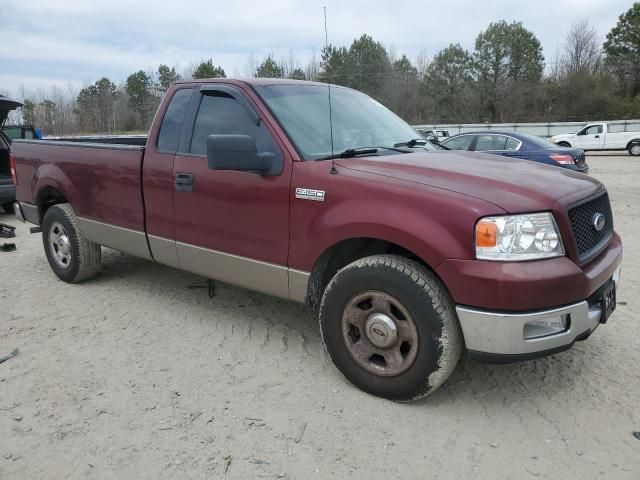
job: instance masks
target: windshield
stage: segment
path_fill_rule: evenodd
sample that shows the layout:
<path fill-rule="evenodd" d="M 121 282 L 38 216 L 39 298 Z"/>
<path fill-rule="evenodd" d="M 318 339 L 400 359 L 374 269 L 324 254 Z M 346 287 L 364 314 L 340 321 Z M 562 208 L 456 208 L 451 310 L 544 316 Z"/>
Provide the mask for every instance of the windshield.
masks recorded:
<path fill-rule="evenodd" d="M 303 84 L 257 85 L 256 89 L 294 143 L 305 160 L 313 160 L 350 149 L 356 149 L 366 147 L 392 147 L 398 143 L 407 142 L 420 136 L 413 128 L 377 101 L 360 92 L 342 87 L 331 86 L 331 114 L 333 126 L 332 132 L 329 120 L 329 97 L 328 86 Z M 434 150 L 434 146 L 420 144 L 419 147 Z M 393 151 L 383 150 L 377 154 L 393 154 Z M 333 134 L 333 149 L 330 141 Z"/>

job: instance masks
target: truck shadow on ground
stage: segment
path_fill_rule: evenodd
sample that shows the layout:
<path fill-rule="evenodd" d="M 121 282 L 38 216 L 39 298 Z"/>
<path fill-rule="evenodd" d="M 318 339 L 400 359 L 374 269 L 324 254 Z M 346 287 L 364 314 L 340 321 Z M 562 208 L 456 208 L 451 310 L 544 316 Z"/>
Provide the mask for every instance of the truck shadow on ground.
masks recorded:
<path fill-rule="evenodd" d="M 136 295 L 155 295 L 154 301 L 164 302 L 168 305 L 182 304 L 186 320 L 206 318 L 208 312 L 224 312 L 237 331 L 249 328 L 249 324 L 266 329 L 289 329 L 302 340 L 310 360 L 335 369 L 325 353 L 314 312 L 307 307 L 273 297 L 215 281 L 215 296 L 210 299 L 205 278 L 159 264 L 122 254 L 109 249 L 103 249 L 103 267 L 98 277 L 86 283 L 97 286 L 114 285 L 126 277 L 128 291 Z M 504 365 L 494 365 L 477 362 L 464 355 L 450 378 L 441 388 L 428 398 L 411 404 L 435 406 L 453 401 L 473 402 L 482 399 L 483 403 L 509 404 L 521 401 L 569 395 L 576 389 L 582 391 L 588 388 L 585 378 L 590 372 L 602 369 L 602 364 L 595 354 L 596 347 L 588 341 L 577 344 L 570 350 L 551 357 Z M 346 388 L 353 388 L 346 379 L 342 379 Z"/>

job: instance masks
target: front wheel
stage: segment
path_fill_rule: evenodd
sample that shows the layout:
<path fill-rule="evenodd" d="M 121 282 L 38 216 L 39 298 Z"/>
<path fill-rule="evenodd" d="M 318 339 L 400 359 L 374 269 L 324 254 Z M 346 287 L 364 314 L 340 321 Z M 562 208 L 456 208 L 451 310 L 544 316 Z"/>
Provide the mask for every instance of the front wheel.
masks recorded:
<path fill-rule="evenodd" d="M 453 303 L 441 281 L 423 265 L 403 257 L 391 255 L 378 255 L 355 261 L 338 272 L 326 288 L 320 308 L 320 327 L 324 344 L 335 365 L 354 385 L 371 394 L 398 401 L 414 400 L 432 393 L 450 376 L 460 358 L 463 342 Z"/>
<path fill-rule="evenodd" d="M 59 204 L 51 207 L 45 213 L 42 225 L 43 244 L 48 261 L 53 271 L 61 280 L 71 283 L 76 283 L 95 276 L 99 268 L 101 259 L 101 246 L 85 239 L 79 227 L 77 216 L 69 204 Z"/>
<path fill-rule="evenodd" d="M 557 145 L 561 147 L 571 147 L 571 145 L 569 143 L 565 142 L 559 142 Z"/>
<path fill-rule="evenodd" d="M 640 142 L 636 143 L 634 143 L 629 146 L 628 150 L 630 155 L 635 156 L 640 156 Z"/>

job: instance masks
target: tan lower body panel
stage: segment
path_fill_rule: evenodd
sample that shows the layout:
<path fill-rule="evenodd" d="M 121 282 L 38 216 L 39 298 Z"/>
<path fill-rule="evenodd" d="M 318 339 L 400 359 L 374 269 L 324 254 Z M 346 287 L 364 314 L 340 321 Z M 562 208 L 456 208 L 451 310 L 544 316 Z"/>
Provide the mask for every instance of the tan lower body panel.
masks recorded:
<path fill-rule="evenodd" d="M 151 235 L 148 235 L 149 244 L 153 257 L 153 259 L 160 263 L 176 268 L 180 268 L 176 245 L 175 241 Z"/>
<path fill-rule="evenodd" d="M 287 267 L 260 261 L 192 245 L 176 242 L 180 268 L 207 277 L 283 298 L 289 299 L 289 276 Z"/>
<path fill-rule="evenodd" d="M 96 221 L 78 217 L 79 225 L 85 238 L 89 241 L 146 259 L 151 259 L 146 237 L 145 233 Z"/>
<path fill-rule="evenodd" d="M 289 283 L 289 299 L 296 302 L 305 303 L 310 276 L 310 273 L 294 269 L 288 269 Z"/>
<path fill-rule="evenodd" d="M 183 243 L 176 242 L 178 257 L 179 268 L 183 270 L 198 274 L 206 277 L 293 301 L 304 303 L 306 296 L 310 273 L 288 268 L 284 266 Z"/>
<path fill-rule="evenodd" d="M 217 280 L 301 303 L 305 302 L 310 273 L 275 264 L 179 242 L 151 235 L 147 237 L 145 233 L 78 217 L 81 230 L 87 240 L 146 259 L 153 260 L 166 265 Z M 152 259 L 149 246 L 153 255 Z"/>

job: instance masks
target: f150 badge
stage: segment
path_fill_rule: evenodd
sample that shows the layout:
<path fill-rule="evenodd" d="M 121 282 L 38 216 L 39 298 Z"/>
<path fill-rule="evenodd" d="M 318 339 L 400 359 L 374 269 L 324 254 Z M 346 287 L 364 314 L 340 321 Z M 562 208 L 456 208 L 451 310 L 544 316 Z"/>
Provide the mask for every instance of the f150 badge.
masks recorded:
<path fill-rule="evenodd" d="M 296 198 L 323 202 L 325 199 L 325 191 L 298 187 L 296 190 Z"/>

